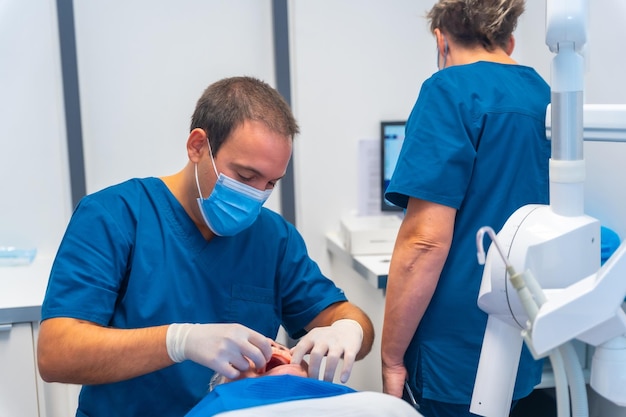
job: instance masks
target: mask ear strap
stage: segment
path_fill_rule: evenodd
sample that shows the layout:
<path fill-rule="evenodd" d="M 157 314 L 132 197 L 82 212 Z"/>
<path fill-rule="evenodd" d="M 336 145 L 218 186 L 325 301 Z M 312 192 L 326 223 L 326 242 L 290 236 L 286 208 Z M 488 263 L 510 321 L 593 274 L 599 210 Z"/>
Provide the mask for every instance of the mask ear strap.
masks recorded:
<path fill-rule="evenodd" d="M 216 178 L 220 176 L 219 175 L 216 168 L 212 151 L 210 143 L 208 136 L 207 137 L 207 142 L 210 155 L 216 176 Z"/>
<path fill-rule="evenodd" d="M 444 44 L 443 51 L 441 55 L 443 58 L 443 63 L 441 67 L 439 67 L 440 59 L 439 46 L 437 49 L 437 65 L 439 70 L 444 69 L 446 66 L 449 49 L 448 43 L 446 37 L 442 33 L 441 37 L 442 36 Z"/>
<path fill-rule="evenodd" d="M 202 198 L 201 188 L 200 190 L 198 175 L 197 164 L 194 164 L 194 168 L 195 174 L 196 184 L 198 189 L 199 195 L 202 200 L 203 196 Z"/>
<path fill-rule="evenodd" d="M 214 160 L 210 143 L 208 136 L 207 135 L 207 140 L 208 148 L 212 163 L 216 177 L 217 178 L 219 177 Z M 198 190 L 200 198 L 203 198 L 199 184 L 198 173 L 197 166 L 197 162 L 194 166 L 194 168 L 196 183 Z"/>

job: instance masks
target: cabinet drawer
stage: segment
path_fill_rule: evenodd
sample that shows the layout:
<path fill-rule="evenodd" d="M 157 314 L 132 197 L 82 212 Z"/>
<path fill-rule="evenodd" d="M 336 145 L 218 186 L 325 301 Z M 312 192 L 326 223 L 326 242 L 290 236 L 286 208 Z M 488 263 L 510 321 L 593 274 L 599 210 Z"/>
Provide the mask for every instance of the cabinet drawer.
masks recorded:
<path fill-rule="evenodd" d="M 0 324 L 0 416 L 39 417 L 37 394 L 37 380 L 35 366 L 35 354 L 32 328 L 30 323 Z"/>

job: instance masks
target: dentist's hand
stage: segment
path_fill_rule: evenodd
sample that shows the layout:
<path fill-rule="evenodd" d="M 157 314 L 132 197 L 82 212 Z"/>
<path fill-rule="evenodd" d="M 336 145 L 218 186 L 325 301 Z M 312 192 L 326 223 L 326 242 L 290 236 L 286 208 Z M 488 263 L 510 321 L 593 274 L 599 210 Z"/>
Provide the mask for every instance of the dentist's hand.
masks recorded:
<path fill-rule="evenodd" d="M 292 363 L 300 363 L 306 354 L 310 354 L 308 366 L 309 377 L 318 379 L 322 360 L 325 356 L 326 358 L 323 380 L 332 381 L 340 359 L 343 359 L 343 365 L 340 376 L 341 383 L 347 382 L 357 355 L 360 349 L 363 338 L 363 329 L 357 321 L 349 319 L 341 319 L 334 322 L 331 326 L 314 328 L 301 339 L 292 350 Z"/>
<path fill-rule="evenodd" d="M 259 369 L 263 369 L 271 357 L 272 352 L 270 340 L 263 335 L 240 324 L 202 324 L 176 323 L 170 325 L 167 332 L 166 341 L 168 355 L 175 362 L 181 362 L 188 359 L 212 369 L 230 379 L 235 379 L 243 372 L 250 368 L 250 360 Z"/>

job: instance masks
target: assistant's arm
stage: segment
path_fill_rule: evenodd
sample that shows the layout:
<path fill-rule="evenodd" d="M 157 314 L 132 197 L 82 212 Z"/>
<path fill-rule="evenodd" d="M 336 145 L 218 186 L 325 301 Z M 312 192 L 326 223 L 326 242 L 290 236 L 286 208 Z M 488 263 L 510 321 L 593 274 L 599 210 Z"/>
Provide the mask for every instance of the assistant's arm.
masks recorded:
<path fill-rule="evenodd" d="M 391 261 L 386 290 L 386 300 L 381 345 L 383 373 L 383 391 L 401 398 L 406 374 L 403 360 L 406 350 L 433 295 L 451 246 L 456 210 L 446 206 L 410 197 L 405 216 L 397 237 Z"/>

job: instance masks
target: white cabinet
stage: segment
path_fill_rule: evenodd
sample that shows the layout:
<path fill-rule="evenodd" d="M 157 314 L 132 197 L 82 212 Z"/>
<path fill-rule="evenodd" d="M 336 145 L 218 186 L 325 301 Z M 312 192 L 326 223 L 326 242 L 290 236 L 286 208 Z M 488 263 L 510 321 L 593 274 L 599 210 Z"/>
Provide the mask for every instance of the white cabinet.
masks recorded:
<path fill-rule="evenodd" d="M 35 350 L 41 304 L 45 290 L 52 260 L 44 257 L 37 257 L 31 266 L 0 267 L 0 417 L 40 417 L 40 400 L 42 383 L 38 375 Z"/>
<path fill-rule="evenodd" d="M 76 415 L 77 402 L 80 386 L 76 385 L 53 383 L 46 383 L 39 377 L 36 362 L 36 348 L 39 326 L 38 322 L 21 322 L 23 323 L 0 324 L 0 417 L 68 417 Z"/>
<path fill-rule="evenodd" d="M 43 382 L 39 376 L 36 363 L 36 347 L 39 330 L 40 312 L 49 273 L 53 259 L 39 255 L 31 265 L 16 267 L 0 267 L 0 417 L 68 417 L 75 416 L 79 386 Z"/>
<path fill-rule="evenodd" d="M 37 373 L 35 363 L 35 353 L 33 331 L 31 323 L 0 324 L 0 416 L 39 417 L 39 411 L 37 391 Z"/>

